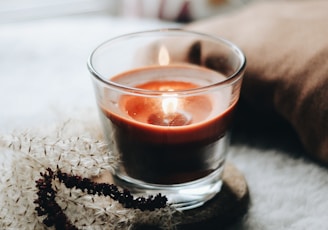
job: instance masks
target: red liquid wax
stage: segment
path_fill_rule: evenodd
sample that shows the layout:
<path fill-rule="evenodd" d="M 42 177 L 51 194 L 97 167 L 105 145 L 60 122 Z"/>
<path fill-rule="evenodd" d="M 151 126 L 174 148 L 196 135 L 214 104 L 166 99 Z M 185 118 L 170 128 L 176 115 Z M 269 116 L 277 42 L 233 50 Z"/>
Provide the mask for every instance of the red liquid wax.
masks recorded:
<path fill-rule="evenodd" d="M 156 113 L 162 113 L 161 104 L 161 100 L 157 97 L 153 97 L 147 98 L 134 95 L 122 95 L 118 101 L 118 110 L 114 110 L 101 106 L 105 121 L 111 128 L 113 141 L 122 161 L 122 171 L 132 178 L 141 180 L 145 182 L 159 184 L 177 184 L 192 181 L 206 176 L 215 170 L 223 164 L 225 141 L 223 140 L 230 125 L 235 104 L 230 105 L 228 108 L 214 116 L 208 116 L 216 109 L 213 105 L 213 99 L 206 95 L 199 94 L 181 99 L 182 108 L 177 111 L 183 110 L 182 115 L 178 111 L 176 125 L 170 125 L 170 123 L 162 125 L 157 125 L 151 124 L 153 119 L 161 119 L 162 116 L 157 116 Z M 133 87 L 150 90 L 172 91 L 190 89 L 199 87 L 200 86 L 191 82 L 166 80 L 155 80 L 140 84 Z M 113 81 L 135 77 L 133 71 L 110 79 Z M 191 117 L 190 122 L 184 126 L 178 123 L 185 121 L 180 117 L 184 114 Z"/>

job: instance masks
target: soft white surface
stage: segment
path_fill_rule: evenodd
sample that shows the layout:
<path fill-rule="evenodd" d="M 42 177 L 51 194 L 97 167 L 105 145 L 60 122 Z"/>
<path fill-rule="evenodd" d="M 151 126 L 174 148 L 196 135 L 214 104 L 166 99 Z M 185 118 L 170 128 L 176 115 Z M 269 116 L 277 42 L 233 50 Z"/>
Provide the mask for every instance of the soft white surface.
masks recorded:
<path fill-rule="evenodd" d="M 86 109 L 90 107 L 92 113 L 95 107 L 93 91 L 86 63 L 90 53 L 98 44 L 112 37 L 126 33 L 147 29 L 162 28 L 170 25 L 153 21 L 139 21 L 135 19 L 118 19 L 102 16 L 81 16 L 81 17 L 45 19 L 43 20 L 8 24 L 0 24 L 0 64 L 1 68 L 0 77 L 0 106 L 1 110 L 0 115 L 0 130 L 16 127 L 29 127 L 33 124 L 52 122 L 60 116 L 66 117 L 73 113 L 79 113 L 78 109 Z"/>
<path fill-rule="evenodd" d="M 6 134 L 14 130 L 23 130 L 27 128 L 44 128 L 67 119 L 95 119 L 95 126 L 98 121 L 90 77 L 86 65 L 87 58 L 92 49 L 101 42 L 111 37 L 128 32 L 165 27 L 170 25 L 156 21 L 142 21 L 135 19 L 121 19 L 98 16 L 87 16 L 24 22 L 9 24 L 0 24 L 0 134 Z M 240 143 L 233 146 L 228 157 L 244 174 L 250 187 L 251 205 L 247 215 L 242 222 L 232 228 L 237 229 L 328 229 L 328 170 L 296 153 L 283 151 L 279 148 L 265 148 L 247 145 L 247 143 Z M 0 162 L 4 160 L 0 154 Z"/>

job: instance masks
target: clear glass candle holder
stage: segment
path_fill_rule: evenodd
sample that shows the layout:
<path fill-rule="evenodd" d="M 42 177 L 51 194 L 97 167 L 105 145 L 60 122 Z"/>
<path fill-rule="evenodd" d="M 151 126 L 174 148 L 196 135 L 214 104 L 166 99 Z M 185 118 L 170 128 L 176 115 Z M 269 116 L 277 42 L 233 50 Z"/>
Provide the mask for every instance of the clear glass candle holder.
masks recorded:
<path fill-rule="evenodd" d="M 200 206 L 220 192 L 222 181 L 222 174 L 229 143 L 228 138 L 234 112 L 240 93 L 242 78 L 246 63 L 244 55 L 238 47 L 224 39 L 194 32 L 177 29 L 164 29 L 166 30 L 147 31 L 124 35 L 107 41 L 97 47 L 89 57 L 88 66 L 91 73 L 104 133 L 113 154 L 117 155 L 120 161 L 113 175 L 115 183 L 139 196 L 161 194 L 167 196 L 169 202 L 177 208 L 183 210 L 194 208 Z"/>

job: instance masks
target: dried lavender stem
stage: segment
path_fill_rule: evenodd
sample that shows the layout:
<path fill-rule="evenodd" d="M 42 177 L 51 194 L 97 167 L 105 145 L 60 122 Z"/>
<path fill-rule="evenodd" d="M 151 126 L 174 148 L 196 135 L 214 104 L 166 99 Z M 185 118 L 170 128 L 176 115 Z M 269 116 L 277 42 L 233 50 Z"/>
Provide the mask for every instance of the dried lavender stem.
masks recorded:
<path fill-rule="evenodd" d="M 41 178 L 36 181 L 36 186 L 38 189 L 37 193 L 38 197 L 34 202 L 38 205 L 35 209 L 40 217 L 46 215 L 48 216 L 42 221 L 47 227 L 53 226 L 57 229 L 65 229 L 69 230 L 78 229 L 73 225 L 72 225 L 61 208 L 55 200 L 56 192 L 52 187 L 52 181 L 57 179 L 62 183 L 64 183 L 67 188 L 74 188 L 79 189 L 91 195 L 99 195 L 108 196 L 117 201 L 126 208 L 139 209 L 143 211 L 147 210 L 152 211 L 158 208 L 164 208 L 167 204 L 167 198 L 159 194 L 154 197 L 150 195 L 148 198 L 140 197 L 134 199 L 133 195 L 125 188 L 121 193 L 115 184 L 99 183 L 94 182 L 90 179 L 61 172 L 59 169 L 55 172 L 48 168 L 45 173 L 40 173 Z"/>

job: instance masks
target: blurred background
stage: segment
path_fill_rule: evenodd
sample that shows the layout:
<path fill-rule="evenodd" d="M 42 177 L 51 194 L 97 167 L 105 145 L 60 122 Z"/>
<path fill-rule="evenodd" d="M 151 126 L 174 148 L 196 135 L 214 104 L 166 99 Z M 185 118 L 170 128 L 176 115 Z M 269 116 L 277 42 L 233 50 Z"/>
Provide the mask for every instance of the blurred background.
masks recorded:
<path fill-rule="evenodd" d="M 157 18 L 170 21 L 181 22 L 187 22 L 220 13 L 224 13 L 249 2 L 253 0 L 0 0 L 0 22 L 12 22 L 26 20 L 31 20 L 43 18 L 56 17 L 71 15 L 92 14 L 102 14 L 114 16 L 135 17 Z"/>

